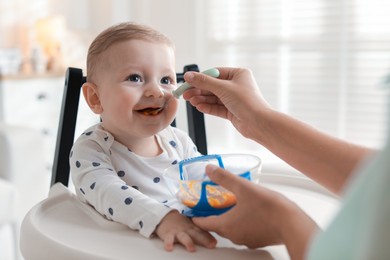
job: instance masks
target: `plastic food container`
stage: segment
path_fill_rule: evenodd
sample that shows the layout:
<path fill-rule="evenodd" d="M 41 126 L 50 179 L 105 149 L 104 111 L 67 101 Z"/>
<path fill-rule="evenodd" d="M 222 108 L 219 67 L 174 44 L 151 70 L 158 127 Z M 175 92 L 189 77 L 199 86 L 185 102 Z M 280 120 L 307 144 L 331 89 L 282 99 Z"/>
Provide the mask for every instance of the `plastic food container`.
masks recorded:
<path fill-rule="evenodd" d="M 261 160 L 257 156 L 246 154 L 224 154 L 222 155 L 208 155 L 196 157 L 184 160 L 166 169 L 164 173 L 164 177 L 168 184 L 169 189 L 174 196 L 182 203 L 189 208 L 183 213 L 188 216 L 201 216 L 218 215 L 228 210 L 236 204 L 236 199 L 235 195 L 223 187 L 216 184 L 209 179 L 205 172 L 205 167 L 209 164 L 214 164 L 246 179 L 252 181 L 256 181 L 259 176 L 261 168 Z"/>

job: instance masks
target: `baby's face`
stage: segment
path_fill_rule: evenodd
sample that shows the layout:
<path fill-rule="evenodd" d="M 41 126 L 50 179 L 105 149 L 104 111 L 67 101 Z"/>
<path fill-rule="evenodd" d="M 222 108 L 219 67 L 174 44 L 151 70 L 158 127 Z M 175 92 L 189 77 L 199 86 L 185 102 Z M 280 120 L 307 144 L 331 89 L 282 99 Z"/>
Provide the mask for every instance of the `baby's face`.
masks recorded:
<path fill-rule="evenodd" d="M 117 140 L 125 144 L 134 138 L 134 139 L 152 136 L 168 126 L 174 119 L 178 105 L 178 101 L 172 96 L 172 90 L 176 88 L 176 79 L 174 50 L 166 44 L 154 43 L 138 40 L 132 40 L 114 44 L 103 55 L 101 60 L 108 63 L 100 64 L 97 74 L 97 83 L 101 104 L 103 110 L 101 115 L 105 129 L 111 132 Z"/>

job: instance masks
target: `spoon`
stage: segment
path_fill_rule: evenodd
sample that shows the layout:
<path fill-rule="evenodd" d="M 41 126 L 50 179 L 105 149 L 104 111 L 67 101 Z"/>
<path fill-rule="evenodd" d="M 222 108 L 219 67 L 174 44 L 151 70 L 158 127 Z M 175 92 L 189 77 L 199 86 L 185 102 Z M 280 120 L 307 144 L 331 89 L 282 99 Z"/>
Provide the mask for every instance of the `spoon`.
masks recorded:
<path fill-rule="evenodd" d="M 190 84 L 189 84 L 186 82 L 185 81 L 182 85 L 175 90 L 172 91 L 173 96 L 174 96 L 178 99 L 187 89 L 191 88 Z M 202 72 L 202 73 L 213 77 L 218 78 L 220 74 L 219 70 L 215 68 L 212 68 L 207 70 Z"/>

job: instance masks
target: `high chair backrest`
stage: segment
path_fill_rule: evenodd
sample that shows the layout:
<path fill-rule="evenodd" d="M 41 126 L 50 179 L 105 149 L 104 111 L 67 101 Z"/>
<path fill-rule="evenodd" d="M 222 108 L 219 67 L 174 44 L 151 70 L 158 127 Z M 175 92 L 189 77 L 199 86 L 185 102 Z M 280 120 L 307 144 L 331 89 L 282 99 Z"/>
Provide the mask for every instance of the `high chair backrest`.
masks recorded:
<path fill-rule="evenodd" d="M 74 139 L 81 88 L 86 81 L 86 76 L 84 76 L 82 70 L 78 68 L 70 68 L 67 69 L 65 81 L 64 91 L 59 123 L 55 153 L 52 172 L 51 186 L 58 182 L 67 187 L 69 182 L 70 167 L 69 164 L 69 154 L 73 145 Z M 207 144 L 204 120 L 204 115 L 198 111 L 187 102 L 186 101 L 187 118 L 189 135 L 197 147 L 200 153 L 207 154 Z M 199 71 L 198 65 L 192 64 L 184 67 L 183 73 L 177 73 L 176 75 L 178 83 L 184 81 L 184 73 L 188 71 Z M 175 121 L 171 125 L 176 126 Z"/>

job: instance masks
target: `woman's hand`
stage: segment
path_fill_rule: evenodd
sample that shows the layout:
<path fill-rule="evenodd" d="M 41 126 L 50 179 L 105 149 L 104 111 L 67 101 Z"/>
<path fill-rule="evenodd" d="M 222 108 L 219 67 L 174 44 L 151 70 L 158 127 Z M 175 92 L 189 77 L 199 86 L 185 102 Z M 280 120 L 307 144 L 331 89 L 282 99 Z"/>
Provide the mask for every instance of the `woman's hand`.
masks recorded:
<path fill-rule="evenodd" d="M 215 232 L 220 235 L 229 239 L 236 244 L 245 245 L 251 248 L 255 248 L 285 243 L 292 259 L 303 259 L 305 251 L 310 239 L 317 227 L 314 221 L 303 212 L 297 205 L 280 194 L 232 174 L 223 169 L 210 164 L 205 170 L 211 180 L 231 191 L 236 195 L 237 203 L 231 210 L 219 216 L 201 217 L 193 218 L 193 222 L 202 229 Z"/>
<path fill-rule="evenodd" d="M 250 138 L 254 136 L 251 133 L 251 129 L 258 129 L 257 122 L 260 117 L 257 111 L 264 112 L 271 109 L 264 99 L 250 70 L 239 68 L 218 68 L 220 75 L 217 79 L 197 72 L 188 72 L 184 75 L 185 81 L 196 88 L 191 88 L 184 93 L 183 97 L 201 112 L 216 116 L 230 120 L 235 127 L 245 136 Z"/>

